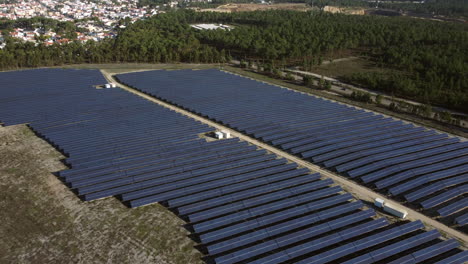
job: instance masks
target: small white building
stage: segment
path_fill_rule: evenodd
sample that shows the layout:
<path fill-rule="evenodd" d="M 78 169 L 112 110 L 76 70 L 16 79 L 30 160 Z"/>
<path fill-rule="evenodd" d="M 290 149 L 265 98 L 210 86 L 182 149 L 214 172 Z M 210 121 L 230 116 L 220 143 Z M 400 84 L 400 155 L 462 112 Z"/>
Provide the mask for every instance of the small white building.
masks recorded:
<path fill-rule="evenodd" d="M 215 138 L 218 139 L 223 139 L 224 138 L 224 134 L 221 132 L 217 131 L 216 133 L 215 131 Z"/>
<path fill-rule="evenodd" d="M 229 131 L 223 130 L 220 132 L 223 134 L 224 138 L 228 139 L 231 138 L 231 135 Z"/>
<path fill-rule="evenodd" d="M 214 30 L 219 29 L 228 30 L 228 31 L 232 29 L 232 27 L 228 25 L 218 24 L 193 24 L 195 25 L 190 25 L 191 27 L 196 29 L 199 30 Z"/>
<path fill-rule="evenodd" d="M 374 204 L 376 206 L 380 208 L 383 208 L 384 204 L 384 200 L 380 198 L 376 198 Z"/>

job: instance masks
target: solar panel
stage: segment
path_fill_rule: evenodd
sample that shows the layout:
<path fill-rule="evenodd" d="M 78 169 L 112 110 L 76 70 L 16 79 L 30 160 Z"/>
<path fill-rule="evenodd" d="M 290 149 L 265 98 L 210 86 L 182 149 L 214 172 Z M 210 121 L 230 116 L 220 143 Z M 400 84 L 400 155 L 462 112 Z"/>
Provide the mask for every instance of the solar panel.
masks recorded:
<path fill-rule="evenodd" d="M 456 224 L 457 224 L 461 226 L 466 225 L 468 222 L 468 213 L 466 213 L 462 215 L 457 217 L 455 220 Z"/>
<path fill-rule="evenodd" d="M 339 233 L 332 234 L 309 241 L 303 244 L 286 249 L 284 252 L 279 252 L 257 260 L 253 263 L 270 263 L 268 264 L 277 263 L 282 263 L 286 260 L 289 260 L 303 256 L 309 253 L 314 252 L 333 245 L 338 244 L 344 240 L 353 238 L 367 233 L 372 232 L 389 224 L 386 220 L 382 218 L 368 222 L 351 227 L 338 232 Z M 311 263 L 304 260 L 303 263 Z M 300 263 L 300 261 L 295 261 L 295 263 Z"/>
<path fill-rule="evenodd" d="M 420 203 L 423 207 L 424 208 L 431 208 L 447 201 L 455 198 L 466 193 L 468 184 L 465 186 L 457 187 L 444 192 L 433 197 L 429 199 L 425 200 Z"/>
<path fill-rule="evenodd" d="M 279 211 L 272 214 L 269 214 L 240 222 L 239 223 L 230 225 L 226 227 L 205 233 L 200 235 L 200 240 L 204 243 L 210 243 L 214 241 L 219 240 L 231 234 L 235 231 L 236 233 L 240 234 L 248 230 L 256 229 L 262 226 L 268 225 L 311 212 L 342 203 L 351 199 L 352 197 L 348 194 L 343 195 L 334 196 L 317 201 L 313 201 L 305 204 Z M 360 208 L 363 206 L 361 202 L 352 202 L 354 203 L 335 206 L 332 208 L 321 211 L 320 215 L 317 213 L 313 214 L 320 220 L 322 220 L 351 212 Z"/>
<path fill-rule="evenodd" d="M 411 187 L 411 188 L 415 188 L 419 187 L 419 189 L 404 196 L 409 200 L 413 201 L 433 194 L 444 189 L 452 186 L 455 185 L 466 183 L 468 182 L 468 177 L 467 173 L 462 175 L 458 176 L 441 181 L 435 183 L 421 188 L 420 184 L 418 185 L 414 183 L 409 183 Z"/>
<path fill-rule="evenodd" d="M 435 263 L 436 264 L 463 264 L 467 262 L 468 260 L 468 251 L 463 251 L 459 253 L 449 257 L 445 258 L 442 260 Z"/>
<path fill-rule="evenodd" d="M 442 217 L 446 217 L 459 211 L 464 209 L 468 207 L 468 198 L 464 198 L 454 203 L 450 204 L 437 210 L 437 211 Z"/>
<path fill-rule="evenodd" d="M 255 230 L 248 233 L 215 243 L 207 246 L 208 252 L 211 254 L 218 254 L 224 251 L 230 250 L 230 249 L 247 245 L 250 243 L 262 240 L 268 237 L 286 233 L 303 226 L 311 225 L 316 222 L 323 221 L 331 217 L 347 213 L 362 207 L 362 204 L 357 204 L 347 205 L 349 208 L 344 209 L 346 206 L 340 206 L 329 212 L 322 212 L 291 218 L 287 221 L 283 221 L 278 223 L 273 222 L 269 219 L 266 219 L 266 222 L 261 222 L 260 226 L 265 225 L 259 231 Z M 239 230 L 232 231 L 232 229 L 223 230 L 223 235 L 226 236 L 238 233 Z M 203 239 L 207 236 L 201 236 L 202 242 L 207 243 Z M 215 234 L 220 234 L 220 232 L 216 230 Z M 215 238 L 220 238 L 220 235 Z M 259 218 L 257 221 L 261 221 Z M 276 223 L 273 226 L 272 223 Z"/>
<path fill-rule="evenodd" d="M 215 208 L 206 210 L 189 215 L 188 218 L 192 221 L 199 221 L 220 215 L 244 209 L 261 204 L 267 203 L 303 193 L 310 192 L 323 187 L 327 186 L 331 183 L 327 181 L 319 181 L 301 185 L 286 189 L 283 189 L 276 192 L 264 194 L 264 195 L 252 198 L 237 202 L 231 203 L 225 206 L 219 206 Z M 323 190 L 317 191 L 308 195 L 310 197 L 315 195 L 318 198 L 328 194 L 334 190 L 332 189 L 325 189 Z"/>
<path fill-rule="evenodd" d="M 466 172 L 468 172 L 468 165 L 461 165 L 463 166 L 454 167 L 446 170 L 434 172 L 432 173 L 426 174 L 417 178 L 391 188 L 390 187 L 390 191 L 393 195 L 397 195 L 414 188 L 418 186 L 421 186 L 427 183 L 438 180 L 450 177 L 455 175 L 460 174 L 466 175 Z"/>
<path fill-rule="evenodd" d="M 303 181 L 304 183 L 320 179 L 320 175 L 316 174 L 315 176 L 307 174 L 299 177 L 292 177 L 296 170 L 295 170 L 280 174 L 277 175 L 284 175 L 284 180 L 265 185 L 261 185 L 256 182 L 250 184 L 256 188 L 246 188 L 249 187 L 245 183 L 239 186 L 239 190 L 233 193 L 223 193 L 222 197 L 213 197 L 215 198 L 192 203 L 188 205 L 184 206 L 178 207 L 178 213 L 183 215 L 206 209 L 208 208 L 251 197 L 256 196 L 263 193 L 299 184 L 299 182 L 294 182 L 297 180 Z M 200 194 L 204 197 L 206 192 L 203 192 L 192 195 L 192 197 L 196 197 Z M 229 187 L 233 187 L 234 184 L 231 184 L 222 189 L 228 189 Z M 173 204 L 172 200 L 168 200 L 169 205 Z M 185 196 L 181 199 L 187 199 L 187 196 Z"/>
<path fill-rule="evenodd" d="M 454 239 L 449 239 L 426 248 L 422 249 L 398 259 L 391 262 L 388 264 L 403 264 L 416 263 L 420 263 L 441 254 L 456 248 L 461 245 Z"/>
<path fill-rule="evenodd" d="M 354 263 L 366 263 L 379 261 L 389 257 L 397 255 L 404 251 L 420 245 L 427 242 L 437 239 L 441 234 L 436 230 L 432 230 L 427 232 L 419 234 L 392 244 L 375 250 L 360 256 L 352 259 L 343 263 L 349 264 Z M 330 260 L 329 256 L 327 259 Z"/>
<path fill-rule="evenodd" d="M 198 233 L 205 232 L 209 230 L 247 219 L 248 218 L 254 217 L 269 213 L 278 210 L 291 207 L 296 205 L 296 204 L 308 202 L 323 198 L 337 193 L 343 190 L 340 187 L 336 186 L 330 188 L 303 194 L 297 196 L 291 197 L 284 199 L 275 201 L 252 208 L 247 210 L 237 211 L 230 214 L 219 217 L 213 220 L 206 221 L 194 224 L 193 229 Z"/>
<path fill-rule="evenodd" d="M 286 234 L 285 236 L 258 244 L 251 248 L 243 248 L 233 253 L 216 258 L 215 257 L 216 263 L 234 263 L 243 261 L 256 256 L 290 244 L 316 236 L 335 229 L 340 228 L 370 217 L 375 214 L 372 210 L 360 212 L 352 215 L 337 219 L 323 224 L 319 227 L 312 227 L 308 229 Z"/>

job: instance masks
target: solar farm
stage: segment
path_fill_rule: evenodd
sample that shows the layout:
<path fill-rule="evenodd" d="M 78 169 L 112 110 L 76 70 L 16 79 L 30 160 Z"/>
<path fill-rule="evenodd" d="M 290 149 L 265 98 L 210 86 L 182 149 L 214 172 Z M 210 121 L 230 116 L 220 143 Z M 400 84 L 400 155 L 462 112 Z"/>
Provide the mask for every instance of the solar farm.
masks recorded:
<path fill-rule="evenodd" d="M 130 208 L 160 204 L 183 220 L 206 263 L 465 263 L 468 259 L 464 243 L 425 226 L 422 221 L 388 219 L 328 178 L 239 138 L 213 140 L 209 135 L 215 131 L 214 127 L 152 102 L 120 88 L 98 89 L 97 85 L 108 83 L 99 70 L 39 69 L 0 73 L 0 121 L 7 126 L 26 123 L 35 134 L 48 142 L 67 157 L 63 162 L 70 168 L 55 173 L 58 178 L 85 202 L 113 196 Z M 117 75 L 120 82 L 160 100 L 197 114 L 331 170 L 387 195 L 394 197 L 426 214 L 463 231 L 468 220 L 467 202 L 468 143 L 459 138 L 359 109 L 212 69 L 208 70 L 148 71 Z"/>
<path fill-rule="evenodd" d="M 215 70 L 207 70 L 203 73 L 185 74 L 186 71 L 160 71 L 133 73 L 117 76 L 122 82 L 146 93 L 211 119 L 294 154 L 359 181 L 372 186 L 382 192 L 397 196 L 443 218 L 455 218 L 455 223 L 461 226 L 468 224 L 468 199 L 465 194 L 468 190 L 468 142 L 463 142 L 458 138 L 376 114 L 344 105 L 273 86 Z"/>

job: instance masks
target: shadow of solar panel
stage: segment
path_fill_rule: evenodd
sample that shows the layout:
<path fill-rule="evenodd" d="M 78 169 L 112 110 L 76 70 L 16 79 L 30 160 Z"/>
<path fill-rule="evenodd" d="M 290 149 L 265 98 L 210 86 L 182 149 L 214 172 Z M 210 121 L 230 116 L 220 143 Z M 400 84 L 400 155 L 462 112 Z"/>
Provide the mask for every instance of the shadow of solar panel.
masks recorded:
<path fill-rule="evenodd" d="M 460 216 L 455 219 L 456 224 L 460 225 L 461 226 L 466 225 L 468 222 L 468 213 L 466 213 Z"/>
<path fill-rule="evenodd" d="M 468 251 L 464 251 L 457 254 L 446 258 L 440 261 L 436 262 L 436 264 L 463 264 L 467 262 L 468 260 Z"/>
<path fill-rule="evenodd" d="M 455 203 L 450 204 L 444 207 L 437 210 L 437 211 L 442 217 L 446 217 L 457 212 L 467 208 L 468 206 L 468 198 L 464 198 L 460 200 L 459 200 Z M 465 192 L 466 194 L 466 189 Z"/>

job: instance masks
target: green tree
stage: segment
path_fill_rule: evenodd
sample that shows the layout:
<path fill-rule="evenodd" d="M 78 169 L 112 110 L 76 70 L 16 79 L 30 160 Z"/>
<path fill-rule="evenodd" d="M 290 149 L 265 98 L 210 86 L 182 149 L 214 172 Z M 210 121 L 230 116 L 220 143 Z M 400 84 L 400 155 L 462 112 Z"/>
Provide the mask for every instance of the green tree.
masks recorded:
<path fill-rule="evenodd" d="M 312 77 L 307 75 L 306 74 L 303 78 L 303 84 L 308 87 L 311 88 L 314 86 L 314 81 Z"/>

